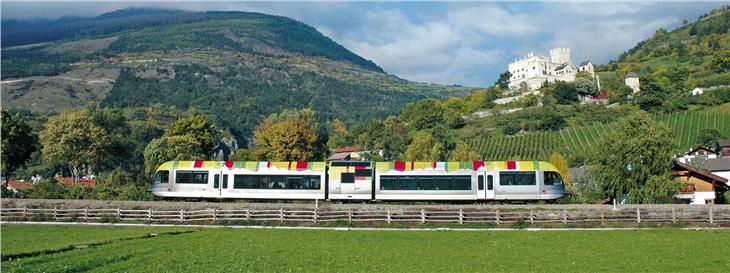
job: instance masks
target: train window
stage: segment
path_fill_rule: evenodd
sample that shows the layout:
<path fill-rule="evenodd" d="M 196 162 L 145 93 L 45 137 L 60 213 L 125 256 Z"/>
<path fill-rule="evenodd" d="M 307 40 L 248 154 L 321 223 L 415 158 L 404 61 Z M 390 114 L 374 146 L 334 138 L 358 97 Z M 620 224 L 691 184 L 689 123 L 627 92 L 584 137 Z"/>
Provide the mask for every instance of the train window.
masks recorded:
<path fill-rule="evenodd" d="M 286 188 L 289 189 L 302 189 L 304 185 L 303 177 L 298 176 L 300 177 L 293 176 L 295 177 L 289 176 L 291 177 L 287 177 Z"/>
<path fill-rule="evenodd" d="M 471 176 L 454 176 L 454 190 L 471 190 Z"/>
<path fill-rule="evenodd" d="M 372 175 L 372 170 L 370 169 L 356 169 L 355 172 L 355 176 L 362 177 L 371 177 Z"/>
<path fill-rule="evenodd" d="M 169 171 L 158 171 L 155 175 L 154 179 L 154 183 L 158 184 L 167 183 L 168 183 L 169 179 Z"/>
<path fill-rule="evenodd" d="M 202 171 L 176 171 L 176 182 L 174 183 L 181 184 L 208 184 L 208 172 L 206 171 L 200 172 Z"/>
<path fill-rule="evenodd" d="M 234 175 L 234 179 L 233 188 L 235 189 L 239 189 L 248 188 L 249 186 L 250 176 L 242 175 Z"/>
<path fill-rule="evenodd" d="M 355 173 L 341 173 L 341 183 L 354 183 L 355 181 Z"/>
<path fill-rule="evenodd" d="M 560 175 L 556 172 L 545 172 L 544 174 L 545 178 L 544 181 L 544 185 L 562 185 L 563 183 Z"/>
<path fill-rule="evenodd" d="M 399 190 L 417 190 L 418 188 L 416 179 L 412 176 L 402 176 L 398 177 L 398 186 Z"/>
<path fill-rule="evenodd" d="M 493 190 L 493 177 L 492 175 L 488 175 L 487 178 L 487 190 Z"/>
<path fill-rule="evenodd" d="M 418 176 L 416 177 L 418 186 L 418 190 L 434 190 L 435 186 L 434 185 L 434 177 L 432 176 Z"/>
<path fill-rule="evenodd" d="M 478 178 L 478 190 L 484 190 L 484 177 L 481 175 L 479 175 Z"/>
<path fill-rule="evenodd" d="M 306 176 L 303 178 L 304 182 L 304 189 L 320 189 L 320 181 L 321 177 L 319 176 Z"/>
<path fill-rule="evenodd" d="M 226 174 L 223 175 L 222 187 L 225 189 L 229 188 L 228 187 L 228 175 Z"/>
<path fill-rule="evenodd" d="M 311 176 L 297 176 L 275 175 L 234 175 L 234 189 L 320 189 L 321 183 L 321 177 L 313 175 Z M 223 186 L 225 189 L 226 183 L 224 180 Z M 225 180 L 227 175 L 223 175 Z"/>
<path fill-rule="evenodd" d="M 536 176 L 534 172 L 500 172 L 500 185 L 505 186 L 525 186 L 536 185 Z"/>
<path fill-rule="evenodd" d="M 215 189 L 219 188 L 219 182 L 220 176 L 221 175 L 217 174 L 215 175 L 214 176 L 214 181 L 213 186 Z"/>
<path fill-rule="evenodd" d="M 435 176 L 436 191 L 437 190 L 453 190 L 453 177 L 451 176 Z"/>
<path fill-rule="evenodd" d="M 380 189 L 383 190 L 396 190 L 398 189 L 397 184 L 397 177 L 393 176 L 381 176 L 380 179 Z"/>
<path fill-rule="evenodd" d="M 286 176 L 268 176 L 268 181 L 269 179 L 267 186 L 268 189 L 285 189 L 286 187 Z"/>

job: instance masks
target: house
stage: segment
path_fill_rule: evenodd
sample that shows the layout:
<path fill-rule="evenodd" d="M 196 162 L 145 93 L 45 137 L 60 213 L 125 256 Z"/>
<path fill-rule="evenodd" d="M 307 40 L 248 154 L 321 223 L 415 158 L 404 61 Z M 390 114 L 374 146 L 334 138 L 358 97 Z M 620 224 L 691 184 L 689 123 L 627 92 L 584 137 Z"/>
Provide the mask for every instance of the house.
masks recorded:
<path fill-rule="evenodd" d="M 33 183 L 29 181 L 19 180 L 9 180 L 3 183 L 3 184 L 6 188 L 11 190 L 16 193 L 19 191 L 24 190 L 29 190 L 33 188 Z"/>
<path fill-rule="evenodd" d="M 699 146 L 690 150 L 686 153 L 680 155 L 675 159 L 678 161 L 685 164 L 692 164 L 696 166 L 704 166 L 704 162 L 710 159 L 718 158 L 717 153 L 713 150 L 709 148 L 703 146 Z"/>
<path fill-rule="evenodd" d="M 717 152 L 720 157 L 730 157 L 730 139 L 722 139 L 717 141 Z"/>
<path fill-rule="evenodd" d="M 95 180 L 93 179 L 86 178 L 82 178 L 76 183 L 74 183 L 73 178 L 69 177 L 64 177 L 58 176 L 54 179 L 59 183 L 68 186 L 73 186 L 80 185 L 85 187 L 92 188 L 95 186 Z"/>
<path fill-rule="evenodd" d="M 637 74 L 633 72 L 630 72 L 625 75 L 625 85 L 632 89 L 634 94 L 635 93 L 640 91 L 640 83 L 638 74 Z"/>
<path fill-rule="evenodd" d="M 590 77 L 595 77 L 594 67 L 590 59 L 579 64 L 578 68 L 578 72 L 587 72 L 592 76 Z"/>
<path fill-rule="evenodd" d="M 524 92 L 538 90 L 545 82 L 552 83 L 558 81 L 570 82 L 574 81 L 579 70 L 589 72 L 593 77 L 594 73 L 593 64 L 589 61 L 582 62 L 580 66 L 577 68 L 571 64 L 571 49 L 567 48 L 555 48 L 550 50 L 550 56 L 537 55 L 530 53 L 526 56 L 509 64 L 508 69 L 511 75 L 508 87 L 513 90 L 520 90 Z"/>
<path fill-rule="evenodd" d="M 345 147 L 341 148 L 335 149 L 333 154 L 328 158 L 328 161 L 345 160 L 360 160 L 363 158 L 361 153 L 367 151 L 367 148 L 361 147 Z"/>
<path fill-rule="evenodd" d="M 713 174 L 724 178 L 730 180 L 730 157 L 723 157 L 721 158 L 715 158 L 707 160 L 705 165 L 707 170 Z"/>
<path fill-rule="evenodd" d="M 714 204 L 716 196 L 730 189 L 728 185 L 728 179 L 719 176 L 711 173 L 709 171 L 692 166 L 691 165 L 675 161 L 674 165 L 672 169 L 672 174 L 681 184 L 679 192 L 675 197 L 678 199 L 687 201 L 692 204 Z"/>

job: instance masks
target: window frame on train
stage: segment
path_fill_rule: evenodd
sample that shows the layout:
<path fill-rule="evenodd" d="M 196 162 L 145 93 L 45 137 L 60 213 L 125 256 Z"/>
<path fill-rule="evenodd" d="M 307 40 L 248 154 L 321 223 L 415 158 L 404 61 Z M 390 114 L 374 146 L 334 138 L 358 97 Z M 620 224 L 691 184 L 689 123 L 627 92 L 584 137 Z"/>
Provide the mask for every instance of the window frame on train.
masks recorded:
<path fill-rule="evenodd" d="M 178 170 L 175 174 L 175 184 L 182 184 L 199 185 L 203 185 L 208 184 L 209 172 L 210 171 L 202 171 L 182 170 Z M 191 178 L 190 181 L 182 181 L 181 178 L 181 174 L 191 174 Z M 202 179 L 198 179 L 198 180 L 195 179 L 197 174 L 202 175 L 203 175 Z"/>
<path fill-rule="evenodd" d="M 262 175 L 244 174 L 233 174 L 233 189 L 236 190 L 322 190 L 322 180 L 321 175 L 270 175 L 266 174 Z M 301 179 L 301 184 L 304 188 L 294 188 L 290 187 L 291 181 L 298 178 Z M 280 187 L 271 187 L 277 185 Z M 251 178 L 256 178 L 255 181 Z M 258 185 L 255 188 L 254 185 Z"/>
<path fill-rule="evenodd" d="M 502 171 L 498 173 L 500 177 L 499 182 L 499 186 L 536 186 L 538 185 L 537 181 L 538 177 L 536 171 Z M 532 178 L 523 180 L 520 176 L 528 176 Z M 514 176 L 514 179 L 507 179 L 512 176 Z M 529 181 L 529 184 L 528 184 L 522 182 Z"/>
<path fill-rule="evenodd" d="M 559 172 L 551 171 L 545 171 L 544 173 L 544 177 L 543 182 L 545 186 L 557 186 L 564 185 L 564 183 L 561 176 Z M 551 176 L 556 176 L 549 180 L 551 181 L 549 185 L 548 183 L 549 179 L 548 178 L 549 174 Z M 557 182 L 559 183 L 555 183 L 555 178 L 557 178 Z"/>
<path fill-rule="evenodd" d="M 161 170 L 156 172 L 154 177 L 153 182 L 155 184 L 164 184 L 169 183 L 169 181 L 170 171 L 166 170 Z"/>
<path fill-rule="evenodd" d="M 472 191 L 472 175 L 381 175 L 379 178 L 380 186 L 379 184 L 380 191 Z M 447 186 L 443 182 L 447 182 L 451 186 Z M 457 185 L 457 177 L 460 183 L 461 184 Z M 395 179 L 395 184 L 391 184 L 393 183 L 392 179 Z M 401 179 L 406 180 L 401 183 Z M 450 183 L 446 181 L 450 179 Z"/>

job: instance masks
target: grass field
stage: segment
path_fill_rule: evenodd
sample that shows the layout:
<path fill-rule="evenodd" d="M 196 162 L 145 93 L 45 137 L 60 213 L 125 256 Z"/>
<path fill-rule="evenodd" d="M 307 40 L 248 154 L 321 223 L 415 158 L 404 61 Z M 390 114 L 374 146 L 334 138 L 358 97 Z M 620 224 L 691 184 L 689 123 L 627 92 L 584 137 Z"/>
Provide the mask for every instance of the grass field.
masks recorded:
<path fill-rule="evenodd" d="M 558 152 L 566 156 L 581 154 L 591 151 L 599 140 L 615 128 L 615 123 L 606 124 L 596 123 L 591 125 L 570 127 L 557 132 L 548 132 L 528 133 L 516 136 L 506 136 L 475 138 L 471 143 L 475 151 L 480 154 L 483 160 L 505 160 L 509 159 L 522 160 L 547 160 L 552 153 Z M 700 129 L 711 128 L 717 129 L 724 137 L 730 137 L 730 113 L 724 112 L 730 109 L 730 104 L 726 104 L 721 107 L 714 107 L 699 111 L 686 111 L 654 116 L 656 120 L 673 130 L 675 145 L 675 153 L 684 152 L 696 146 Z"/>
<path fill-rule="evenodd" d="M 598 271 L 627 272 L 727 272 L 730 262 L 724 254 L 730 247 L 730 230 L 715 230 L 693 231 L 673 229 L 663 229 L 620 231 L 516 231 L 469 232 L 447 231 L 349 231 L 204 228 L 196 232 L 131 240 L 123 240 L 88 248 L 3 261 L 2 272 L 243 272 L 280 272 L 285 271 L 308 272 L 472 272 L 479 271 L 502 272 L 594 272 Z M 132 230 L 128 228 L 5 226 L 2 233 L 3 249 L 24 249 L 26 244 L 33 244 L 36 248 L 57 245 L 52 239 L 44 240 L 34 239 L 34 234 L 41 232 L 47 236 L 53 233 L 97 236 L 110 233 L 119 234 Z M 64 239 L 66 244 L 76 242 Z"/>

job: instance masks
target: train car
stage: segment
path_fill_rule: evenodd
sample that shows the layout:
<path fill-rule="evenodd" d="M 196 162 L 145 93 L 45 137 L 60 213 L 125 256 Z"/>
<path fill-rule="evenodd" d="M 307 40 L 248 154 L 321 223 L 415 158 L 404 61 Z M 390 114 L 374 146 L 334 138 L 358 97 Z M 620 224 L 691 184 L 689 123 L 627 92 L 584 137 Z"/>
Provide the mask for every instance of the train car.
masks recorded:
<path fill-rule="evenodd" d="M 171 161 L 163 164 L 159 167 L 154 177 L 154 181 L 151 191 L 155 195 L 163 197 L 204 198 L 278 199 L 325 199 L 326 162 L 256 162 L 182 161 Z"/>
<path fill-rule="evenodd" d="M 530 161 L 410 162 L 333 161 L 328 163 L 322 162 L 260 162 L 172 161 L 162 164 L 157 170 L 151 190 L 153 194 L 164 197 L 199 198 L 282 199 L 377 200 L 496 200 L 507 201 L 530 200 L 552 200 L 562 197 L 565 192 L 562 180 L 556 168 L 548 162 Z"/>
<path fill-rule="evenodd" d="M 552 200 L 562 197 L 565 193 L 563 182 L 556 168 L 548 162 L 532 161 L 474 161 L 472 162 L 377 162 L 375 178 L 375 199 L 380 200 L 503 200 Z"/>

